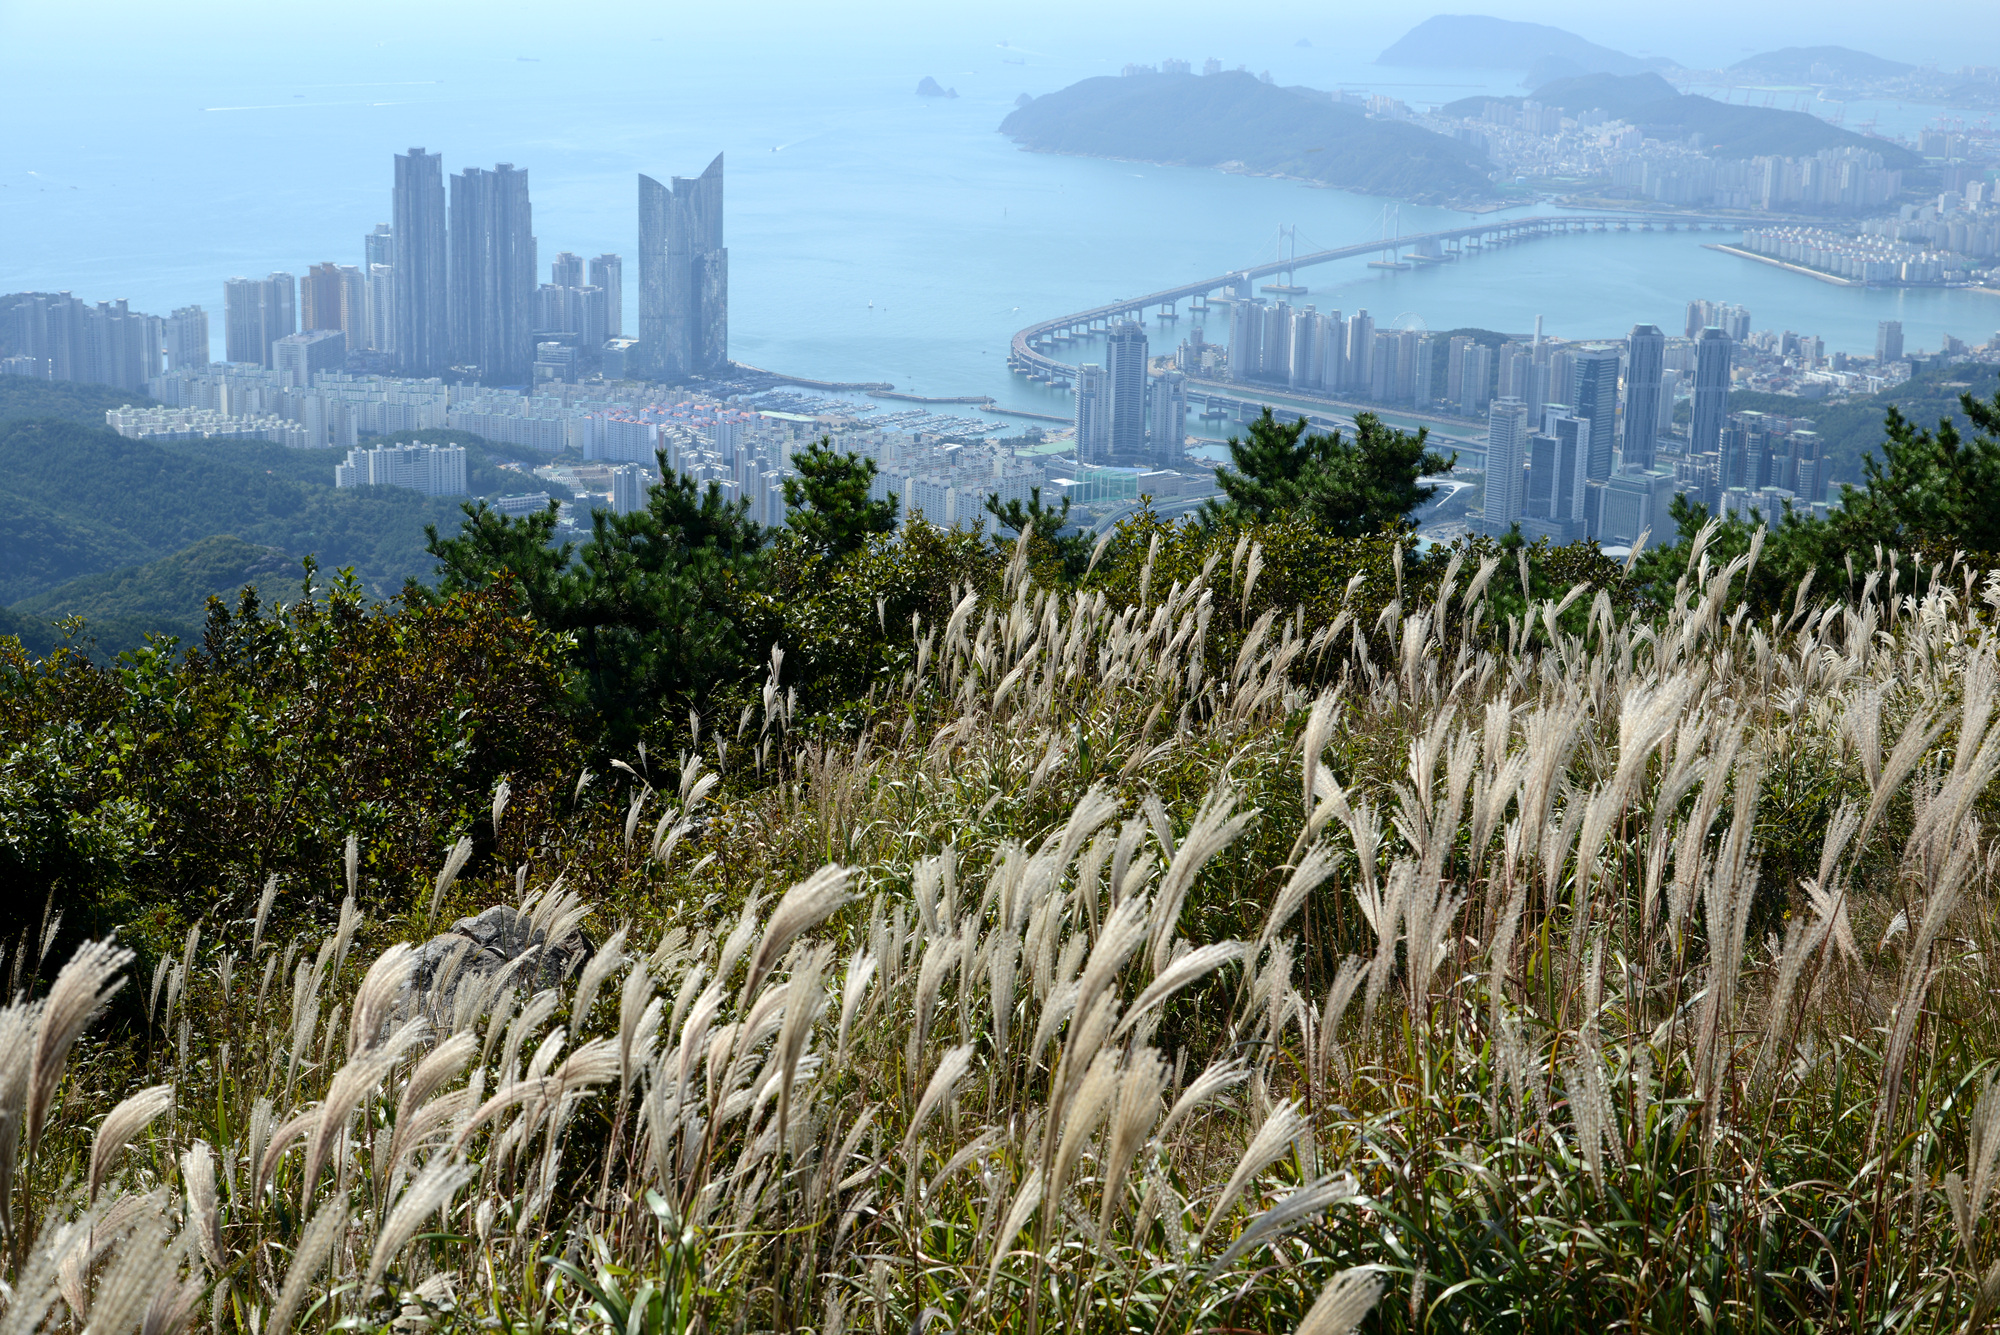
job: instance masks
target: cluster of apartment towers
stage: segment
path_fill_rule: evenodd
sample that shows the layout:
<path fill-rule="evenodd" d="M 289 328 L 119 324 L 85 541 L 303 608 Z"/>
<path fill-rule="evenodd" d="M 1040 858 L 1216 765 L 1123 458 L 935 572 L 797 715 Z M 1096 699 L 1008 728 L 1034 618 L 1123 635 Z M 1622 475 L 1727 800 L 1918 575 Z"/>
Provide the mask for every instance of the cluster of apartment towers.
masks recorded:
<path fill-rule="evenodd" d="M 1081 364 L 1076 378 L 1075 439 L 1078 464 L 1088 466 L 1174 467 L 1184 462 L 1188 405 L 1186 376 L 1178 370 L 1151 371 L 1148 340 L 1143 324 L 1129 319 L 1114 324 L 1108 332 L 1105 362 Z"/>
<path fill-rule="evenodd" d="M 549 283 L 540 284 L 527 171 L 505 164 L 463 170 L 446 178 L 441 155 L 414 148 L 395 157 L 392 219 L 364 238 L 365 265 L 317 264 L 300 280 L 281 272 L 262 279 L 230 278 L 225 285 L 226 355 L 230 362 L 260 363 L 308 383 L 315 372 L 342 369 L 350 352 L 375 353 L 381 370 L 417 377 L 449 376 L 490 385 L 521 385 L 549 379 L 574 380 L 579 370 L 600 368 L 615 376 L 674 382 L 725 371 L 728 365 L 728 252 L 723 241 L 723 157 L 719 154 L 698 178 L 673 177 L 670 185 L 638 176 L 638 325 L 635 339 L 624 336 L 622 258 L 610 253 L 588 260 L 564 251 L 551 262 Z"/>

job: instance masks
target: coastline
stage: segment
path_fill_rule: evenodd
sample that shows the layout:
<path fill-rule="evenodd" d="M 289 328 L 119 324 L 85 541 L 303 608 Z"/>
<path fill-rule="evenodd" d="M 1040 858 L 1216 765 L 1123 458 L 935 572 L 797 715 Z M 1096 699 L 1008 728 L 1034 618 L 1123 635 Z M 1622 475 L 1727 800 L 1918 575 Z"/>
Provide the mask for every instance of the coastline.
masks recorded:
<path fill-rule="evenodd" d="M 1057 156 L 1083 157 L 1103 161 L 1159 166 L 1184 167 L 1226 174 L 1296 182 L 1310 187 L 1335 190 L 1374 199 L 1389 199 L 1424 207 L 1433 207 L 1473 214 L 1480 214 L 1527 206 L 1534 201 L 1515 201 L 1492 197 L 1475 200 L 1452 199 L 1443 201 L 1379 192 L 1284 172 L 1253 169 L 1237 160 L 1212 164 L 1198 164 L 1187 161 L 1131 158 L 1108 154 L 1081 152 L 1033 146 L 1014 139 L 1019 151 Z"/>
<path fill-rule="evenodd" d="M 1717 243 L 1704 243 L 1703 248 L 1734 255 L 1774 267 L 1804 275 L 1834 286 L 1849 288 L 1865 288 L 1867 284 L 1743 249 L 1738 247 Z"/>

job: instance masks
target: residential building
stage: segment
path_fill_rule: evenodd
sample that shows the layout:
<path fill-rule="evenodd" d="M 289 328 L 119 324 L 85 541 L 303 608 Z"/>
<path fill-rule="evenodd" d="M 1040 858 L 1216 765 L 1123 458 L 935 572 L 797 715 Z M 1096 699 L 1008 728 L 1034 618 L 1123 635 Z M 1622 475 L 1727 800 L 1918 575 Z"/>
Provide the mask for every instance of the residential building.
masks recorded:
<path fill-rule="evenodd" d="M 465 449 L 458 444 L 400 443 L 372 449 L 351 448 L 345 462 L 336 466 L 334 484 L 338 489 L 366 486 L 389 486 L 418 491 L 430 497 L 467 494 Z"/>
<path fill-rule="evenodd" d="M 448 305 L 453 363 L 476 369 L 481 383 L 519 383 L 528 380 L 535 355 L 536 250 L 527 172 L 504 163 L 490 171 L 471 167 L 451 177 Z"/>
<path fill-rule="evenodd" d="M 274 365 L 272 346 L 279 339 L 296 332 L 296 280 L 291 273 L 276 272 L 263 279 L 231 278 L 225 282 L 225 336 L 226 358 L 230 363 L 257 364 L 271 369 Z"/>
<path fill-rule="evenodd" d="M 1876 360 L 1880 366 L 1903 360 L 1904 344 L 1902 324 L 1900 320 L 1886 320 L 1878 323 L 1876 347 Z"/>
<path fill-rule="evenodd" d="M 653 467 L 636 464 L 622 464 L 611 469 L 611 509 L 620 516 L 645 509 L 651 487 L 657 476 Z"/>
<path fill-rule="evenodd" d="M 1665 335 L 1655 324 L 1634 325 L 1627 341 L 1628 355 L 1621 464 L 1626 470 L 1647 471 L 1653 467 L 1661 413 L 1660 401 L 1664 371 Z"/>
<path fill-rule="evenodd" d="M 607 253 L 594 258 L 589 262 L 588 285 L 601 289 L 605 294 L 605 302 L 607 338 L 622 338 L 622 259 L 619 255 Z"/>
<path fill-rule="evenodd" d="M 1518 398 L 1504 397 L 1492 401 L 1488 416 L 1487 461 L 1483 528 L 1490 535 L 1501 536 L 1523 519 L 1526 496 L 1526 453 L 1531 432 L 1527 404 Z"/>
<path fill-rule="evenodd" d="M 670 382 L 723 371 L 728 367 L 728 253 L 724 243 L 724 158 L 719 153 L 699 178 L 674 177 L 670 188 L 642 174 L 639 178 L 639 348 L 646 375 Z"/>
<path fill-rule="evenodd" d="M 1115 325 L 1107 337 L 1105 374 L 1108 403 L 1109 449 L 1112 460 L 1122 464 L 1139 462 L 1146 454 L 1146 396 L 1148 377 L 1148 342 L 1143 325 L 1127 319 Z"/>
<path fill-rule="evenodd" d="M 1078 369 L 1075 392 L 1075 434 L 1077 459 L 1080 465 L 1102 465 L 1110 459 L 1110 397 L 1108 379 L 1102 366 L 1085 362 Z"/>
<path fill-rule="evenodd" d="M 318 372 L 344 369 L 347 349 L 345 335 L 337 329 L 318 329 L 288 335 L 273 344 L 273 364 L 278 373 L 280 386 L 292 388 L 310 388 Z"/>
<path fill-rule="evenodd" d="M 158 317 L 131 311 L 126 300 L 88 304 L 68 293 L 19 293 L 12 297 L 11 340 L 19 352 L 8 373 L 101 384 L 142 391 L 150 377 L 159 373 L 165 337 L 165 322 Z M 8 341 L 5 332 L 0 330 L 0 341 Z M 1 306 L 0 318 L 9 313 Z"/>
<path fill-rule="evenodd" d="M 206 369 L 211 363 L 210 334 L 208 316 L 201 306 L 187 306 L 175 310 L 165 323 L 165 354 L 168 370 Z"/>
<path fill-rule="evenodd" d="M 414 147 L 406 155 L 396 155 L 393 206 L 394 293 L 392 350 L 399 370 L 420 375 L 438 374 L 450 365 L 452 336 L 448 274 L 448 213 L 441 156 Z"/>
<path fill-rule="evenodd" d="M 1186 376 L 1177 371 L 1168 371 L 1151 378 L 1149 434 L 1150 442 L 1149 457 L 1155 464 L 1168 467 L 1176 466 L 1185 460 L 1186 422 L 1188 407 Z"/>

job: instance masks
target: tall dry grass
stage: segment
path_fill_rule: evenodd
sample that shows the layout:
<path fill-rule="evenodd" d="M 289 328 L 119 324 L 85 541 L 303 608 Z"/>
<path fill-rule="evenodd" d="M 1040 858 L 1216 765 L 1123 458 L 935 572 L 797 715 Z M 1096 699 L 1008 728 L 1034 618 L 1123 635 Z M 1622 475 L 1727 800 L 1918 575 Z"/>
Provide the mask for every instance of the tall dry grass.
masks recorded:
<path fill-rule="evenodd" d="M 152 979 L 140 1067 L 83 1037 L 131 965 L 115 944 L 79 951 L 40 996 L 0 1009 L 0 1177 L 8 1282 L 0 1335 L 46 1327 L 105 1335 L 341 1328 L 1015 1330 L 1571 1329 L 1974 1330 L 2000 1305 L 1992 1197 L 2000 1179 L 1988 790 L 2000 765 L 1999 579 L 1885 564 L 1861 597 L 1752 624 L 1728 596 L 1743 564 L 1696 560 L 1665 617 L 1635 624 L 1587 588 L 1489 626 L 1496 562 L 1454 572 L 1434 601 L 1322 626 L 1263 616 L 1228 663 L 1204 659 L 1213 619 L 1240 616 L 1261 554 L 1240 549 L 1230 566 L 1124 606 L 1037 589 L 1018 564 L 995 602 L 966 596 L 851 743 L 794 740 L 777 687 L 723 746 L 767 781 L 718 809 L 713 774 L 691 754 L 664 792 L 624 765 L 630 883 L 657 897 L 561 986 L 536 991 L 534 963 L 480 977 L 450 959 L 427 991 L 410 987 L 413 955 L 348 906 L 325 940 L 267 941 L 268 889 L 254 921 L 194 933 Z M 558 865 L 528 865 L 510 892 L 542 941 L 592 919 Z M 769 869 L 738 902 L 712 892 L 722 864 Z M 444 862 L 429 915 L 466 864 L 463 844 Z"/>

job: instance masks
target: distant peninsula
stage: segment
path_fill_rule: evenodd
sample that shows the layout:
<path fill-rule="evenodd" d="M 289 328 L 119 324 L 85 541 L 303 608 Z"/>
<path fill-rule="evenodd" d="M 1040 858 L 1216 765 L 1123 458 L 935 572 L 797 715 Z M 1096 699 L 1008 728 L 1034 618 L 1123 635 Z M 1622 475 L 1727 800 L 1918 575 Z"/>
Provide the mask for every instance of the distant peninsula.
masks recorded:
<path fill-rule="evenodd" d="M 1601 74 L 1558 80 L 1539 88 L 1528 99 L 1471 97 L 1448 104 L 1440 110 L 1446 117 L 1481 116 L 1490 101 L 1518 105 L 1526 99 L 1573 114 L 1597 110 L 1635 125 L 1651 138 L 1674 139 L 1700 134 L 1704 146 L 1720 157 L 1802 156 L 1828 149 L 1859 147 L 1879 154 L 1890 169 L 1920 167 L 1921 158 L 1901 145 L 1848 131 L 1807 113 L 1722 103 L 1707 97 L 1682 94 L 1656 73 L 1621 76 Z"/>
<path fill-rule="evenodd" d="M 1029 150 L 1214 168 L 1294 178 L 1348 190 L 1434 204 L 1486 201 L 1495 195 L 1483 158 L 1467 145 L 1404 122 L 1372 119 L 1324 92 L 1268 85 L 1247 73 L 1227 72 L 1210 75 L 1149 73 L 1091 78 L 1036 99 L 1010 113 L 999 128 Z"/>
<path fill-rule="evenodd" d="M 1771 80 L 1804 84 L 1868 81 L 1893 78 L 1911 73 L 1917 67 L 1840 46 L 1816 46 L 1812 47 L 1790 47 L 1749 57 L 1729 67 L 1729 73 Z"/>
<path fill-rule="evenodd" d="M 1417 25 L 1377 57 L 1376 64 L 1388 66 L 1530 70 L 1539 68 L 1557 76 L 1592 73 L 1629 74 L 1675 67 L 1676 62 L 1663 58 L 1640 58 L 1590 42 L 1580 36 L 1552 26 L 1481 15 L 1437 15 Z"/>

